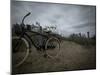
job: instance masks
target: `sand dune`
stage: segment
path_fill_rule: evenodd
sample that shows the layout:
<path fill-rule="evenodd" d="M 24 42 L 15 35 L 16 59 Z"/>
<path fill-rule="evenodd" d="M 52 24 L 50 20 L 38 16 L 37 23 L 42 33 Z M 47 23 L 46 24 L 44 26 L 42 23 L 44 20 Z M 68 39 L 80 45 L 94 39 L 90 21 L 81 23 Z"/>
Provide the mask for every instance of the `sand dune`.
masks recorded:
<path fill-rule="evenodd" d="M 83 69 L 81 70 L 88 69 L 95 69 L 96 67 L 96 51 L 95 47 L 91 47 L 87 48 L 81 45 L 75 43 L 73 42 L 65 41 L 61 43 L 61 50 L 57 58 L 54 59 L 50 58 L 45 58 L 43 57 L 41 52 L 35 51 L 37 50 L 33 47 L 32 46 L 31 51 L 29 57 L 27 59 L 20 67 L 16 68 L 16 70 L 13 70 L 17 73 L 29 73 L 40 72 L 44 72 L 59 71 L 65 71 L 74 70 L 78 70 Z"/>

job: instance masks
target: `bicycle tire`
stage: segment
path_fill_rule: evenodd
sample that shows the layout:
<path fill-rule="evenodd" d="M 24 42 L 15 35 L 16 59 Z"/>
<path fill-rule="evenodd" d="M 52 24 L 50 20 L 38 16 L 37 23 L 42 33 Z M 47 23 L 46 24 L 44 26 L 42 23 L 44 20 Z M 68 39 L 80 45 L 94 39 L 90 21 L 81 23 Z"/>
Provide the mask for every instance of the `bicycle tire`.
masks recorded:
<path fill-rule="evenodd" d="M 46 53 L 49 57 L 53 58 L 58 57 L 58 56 L 60 52 L 60 43 L 59 39 L 55 38 L 56 37 L 53 37 L 49 38 L 46 42 L 45 47 Z M 48 46 L 51 40 L 52 42 L 53 40 L 56 41 L 57 45 L 58 44 L 57 54 L 53 55 L 48 52 L 49 51 L 53 52 L 55 50 L 48 49 Z"/>
<path fill-rule="evenodd" d="M 14 67 L 18 67 L 24 63 L 24 62 L 27 58 L 29 54 L 29 45 L 28 41 L 24 38 L 23 37 L 19 40 L 21 41 L 22 40 L 26 46 L 26 50 L 24 56 L 21 60 L 21 61 L 13 65 Z M 18 41 L 20 37 L 16 36 L 12 37 L 12 43 L 13 41 L 14 40 L 18 39 Z M 16 53 L 11 53 L 14 55 Z M 18 55 L 20 56 L 22 54 Z M 15 59 L 16 59 L 18 58 L 13 58 Z M 13 43 L 12 46 L 13 48 Z M 14 61 L 13 59 L 11 60 Z M 20 53 L 22 52 L 18 52 Z M 21 45 L 20 44 L 20 46 L 21 46 Z M 12 55 L 12 57 L 13 57 L 13 56 Z"/>

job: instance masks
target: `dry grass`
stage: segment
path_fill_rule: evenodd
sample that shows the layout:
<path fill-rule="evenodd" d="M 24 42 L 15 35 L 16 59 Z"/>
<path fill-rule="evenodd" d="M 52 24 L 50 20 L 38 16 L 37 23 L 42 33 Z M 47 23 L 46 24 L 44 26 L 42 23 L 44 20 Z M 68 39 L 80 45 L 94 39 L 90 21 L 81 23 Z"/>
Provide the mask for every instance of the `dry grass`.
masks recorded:
<path fill-rule="evenodd" d="M 83 46 L 70 41 L 71 42 L 67 41 L 63 41 L 61 44 L 61 51 L 58 57 L 54 59 L 49 58 L 45 58 L 43 57 L 41 51 L 39 54 L 38 50 L 37 52 L 33 46 L 31 49 L 32 50 L 29 56 L 25 62 L 19 67 L 15 69 L 13 69 L 13 72 L 18 73 L 31 73 L 42 72 L 46 72 L 61 71 L 77 70 L 91 69 L 95 69 L 96 67 L 96 50 L 94 46 L 87 48 L 86 48 Z"/>

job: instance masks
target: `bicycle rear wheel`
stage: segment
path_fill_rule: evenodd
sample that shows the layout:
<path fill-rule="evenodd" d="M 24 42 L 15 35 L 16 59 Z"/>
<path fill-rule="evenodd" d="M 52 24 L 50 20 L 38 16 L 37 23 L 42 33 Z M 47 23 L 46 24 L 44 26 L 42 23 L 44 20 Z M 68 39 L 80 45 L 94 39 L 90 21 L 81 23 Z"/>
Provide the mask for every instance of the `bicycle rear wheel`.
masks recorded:
<path fill-rule="evenodd" d="M 54 58 L 58 56 L 60 52 L 60 42 L 57 38 L 53 37 L 51 38 L 49 38 L 46 43 L 45 47 L 46 51 L 46 54 L 50 57 Z"/>
<path fill-rule="evenodd" d="M 12 65 L 13 67 L 17 67 L 21 65 L 21 63 L 22 65 L 24 61 L 25 61 L 29 54 L 29 44 L 25 38 L 21 38 L 17 36 L 13 36 L 15 37 L 12 37 Z"/>

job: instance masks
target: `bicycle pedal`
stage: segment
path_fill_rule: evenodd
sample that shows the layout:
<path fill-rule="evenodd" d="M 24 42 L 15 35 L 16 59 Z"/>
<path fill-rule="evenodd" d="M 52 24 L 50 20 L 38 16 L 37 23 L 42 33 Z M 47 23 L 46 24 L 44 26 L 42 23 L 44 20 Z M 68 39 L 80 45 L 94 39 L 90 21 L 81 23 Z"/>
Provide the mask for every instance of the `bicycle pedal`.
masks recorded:
<path fill-rule="evenodd" d="M 49 56 L 46 54 L 42 55 L 46 58 Z"/>
<path fill-rule="evenodd" d="M 29 50 L 30 53 L 33 51 Z"/>
<path fill-rule="evenodd" d="M 42 55 L 45 57 L 43 58 L 49 58 L 51 57 L 46 54 Z"/>

